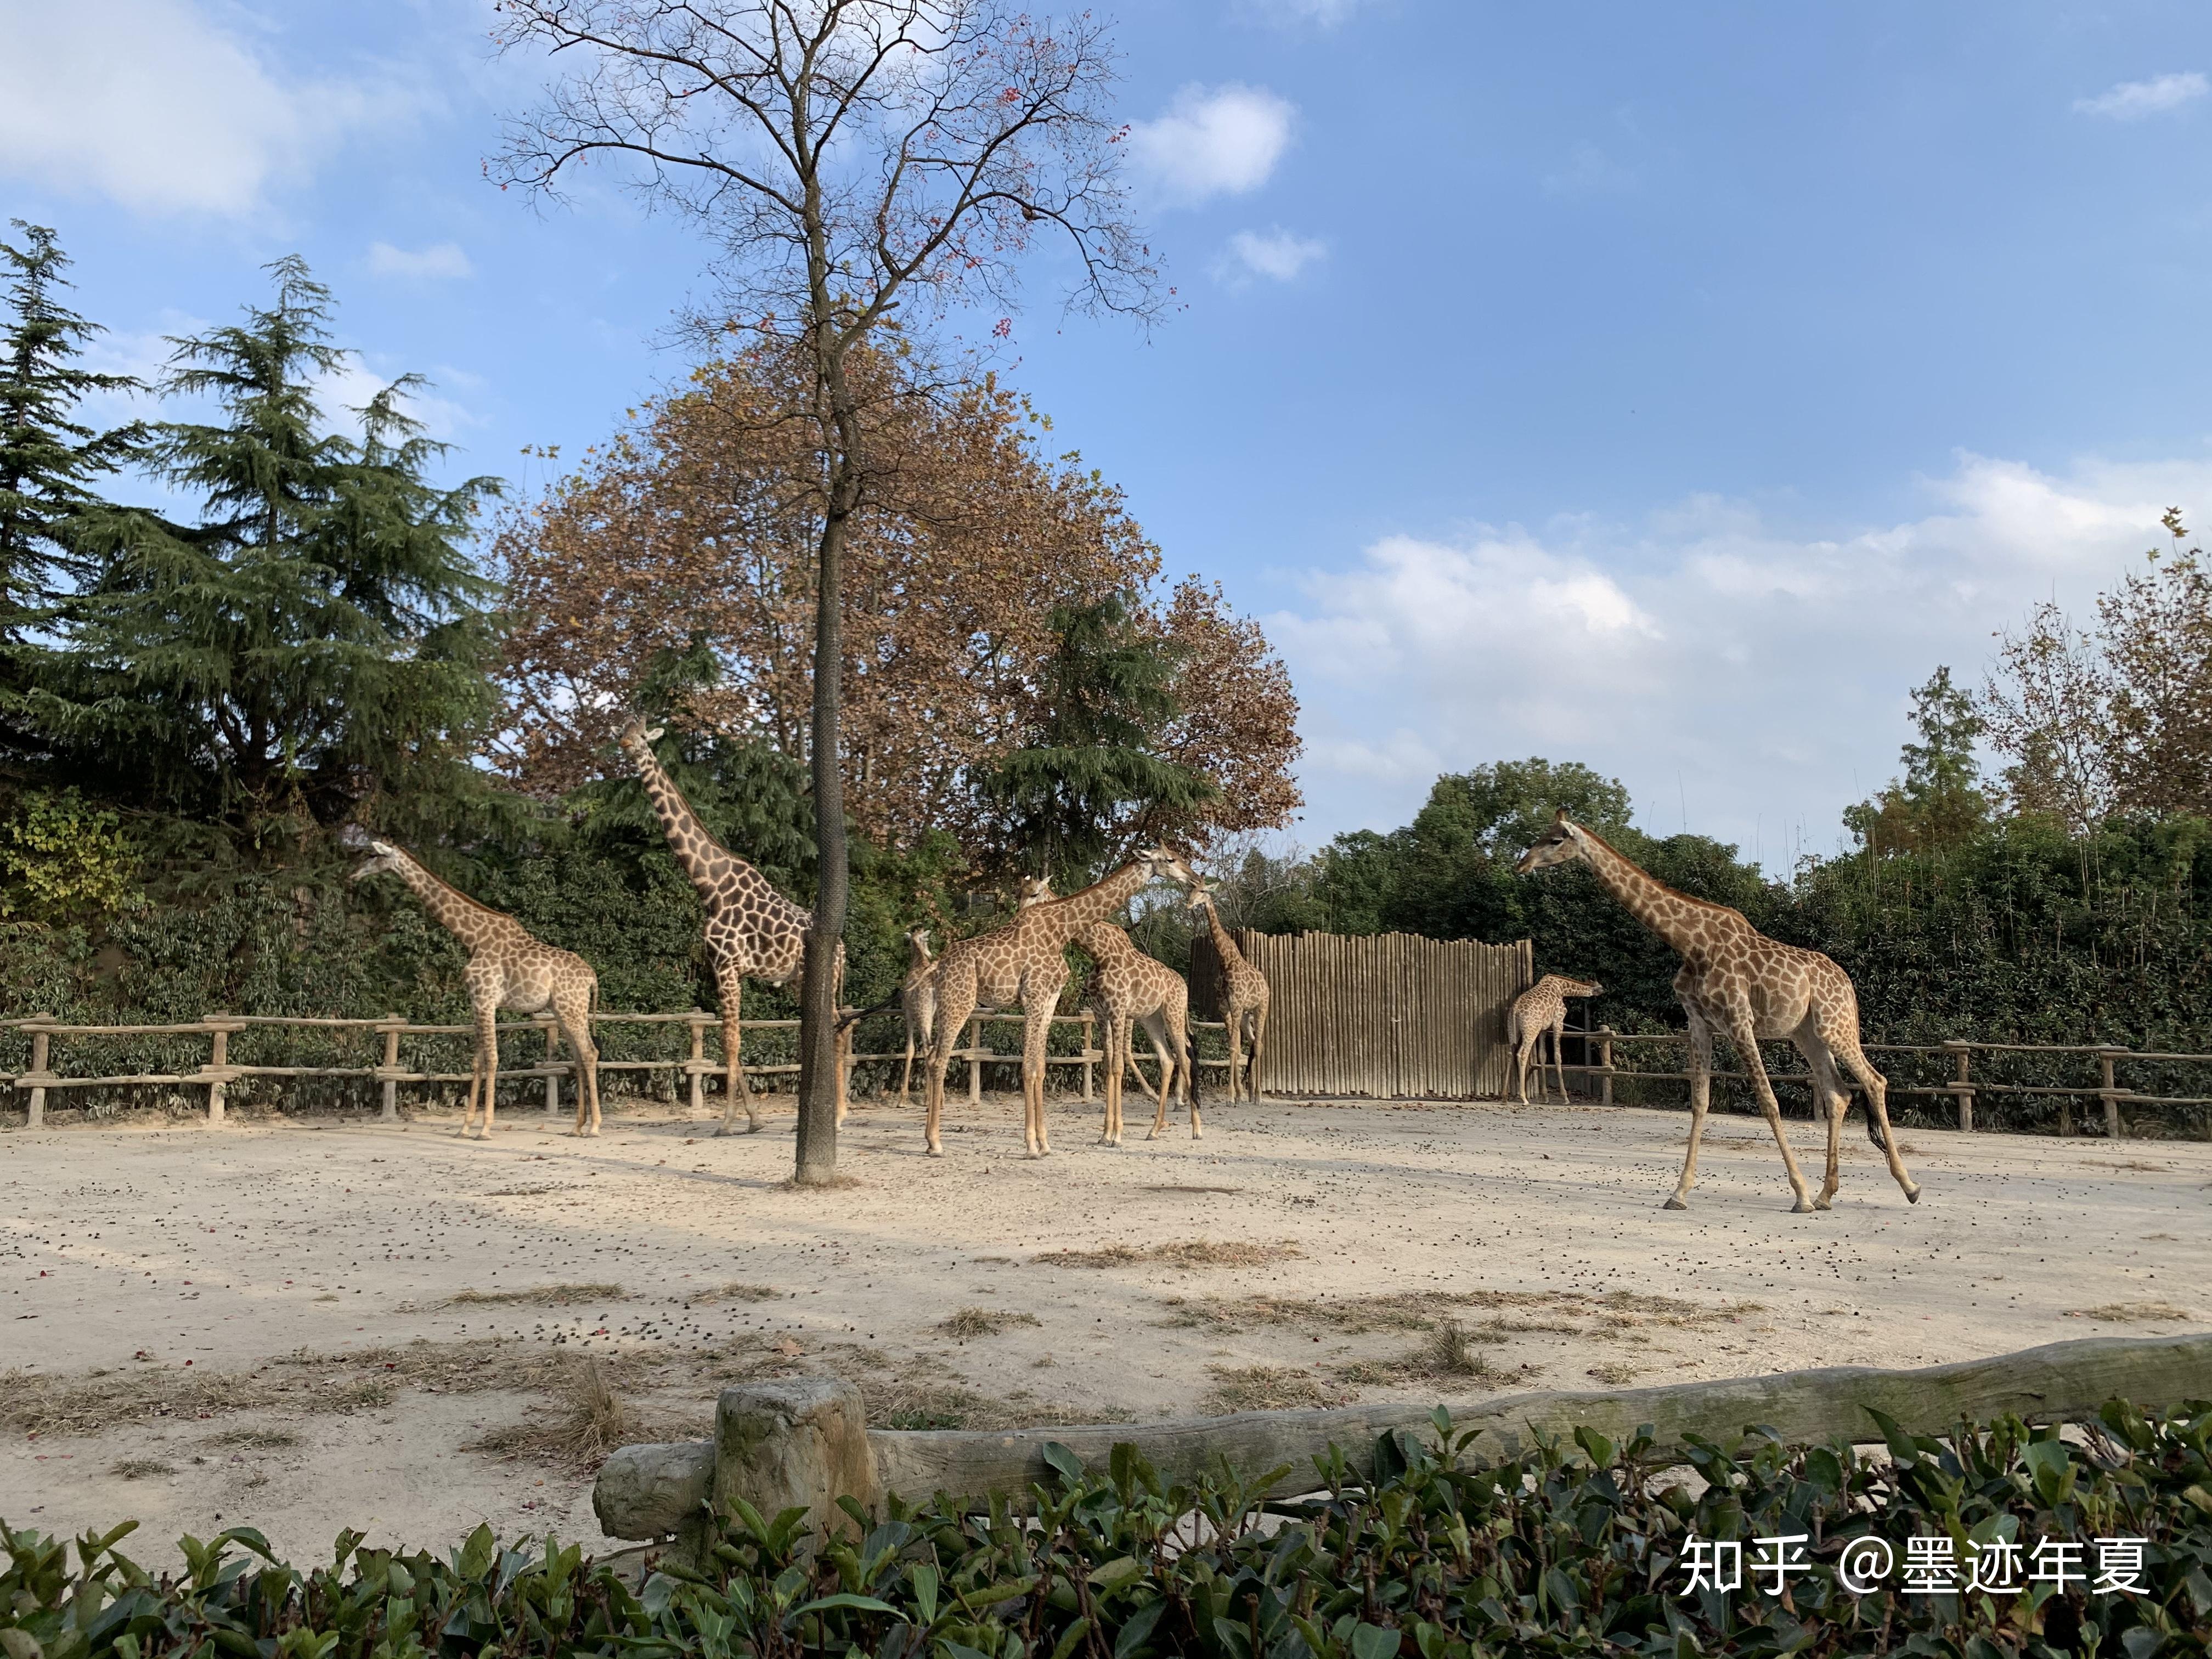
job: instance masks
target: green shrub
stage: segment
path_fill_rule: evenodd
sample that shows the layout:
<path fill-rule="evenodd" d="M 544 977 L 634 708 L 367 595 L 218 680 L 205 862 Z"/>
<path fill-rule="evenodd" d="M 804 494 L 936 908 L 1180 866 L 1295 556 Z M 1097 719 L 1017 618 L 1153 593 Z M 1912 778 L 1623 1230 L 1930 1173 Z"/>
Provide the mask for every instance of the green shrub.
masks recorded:
<path fill-rule="evenodd" d="M 250 1529 L 183 1542 L 185 1573 L 156 1581 L 113 1550 L 130 1525 L 78 1540 L 76 1569 L 59 1540 L 1 1527 L 0 1645 L 9 1659 L 380 1659 L 624 1654 L 643 1659 L 824 1654 L 1128 1659 L 1139 1655 L 1382 1656 L 1912 1654 L 1983 1659 L 2080 1652 L 2135 1659 L 2204 1652 L 2212 1638 L 2212 1405 L 2150 1419 L 2115 1401 L 2079 1444 L 2009 1418 L 1938 1441 L 1886 1430 L 1887 1456 L 1863 1456 L 1843 1442 L 1792 1449 L 1755 1431 L 1732 1451 L 1700 1441 L 1687 1454 L 1697 1483 L 1644 1435 L 1621 1447 L 1588 1430 L 1496 1463 L 1480 1460 L 1440 1410 L 1432 1443 L 1399 1431 L 1376 1443 L 1374 1478 L 1360 1486 L 1339 1453 L 1319 1464 L 1320 1499 L 1270 1509 L 1255 1496 L 1285 1471 L 1170 1487 L 1126 1444 L 1097 1472 L 1049 1446 L 1055 1479 L 1024 1505 L 896 1504 L 842 1539 L 810 1540 L 803 1510 L 769 1520 L 748 1510 L 725 1529 L 705 1574 L 664 1566 L 634 1591 L 617 1572 L 556 1542 L 502 1550 L 483 1527 L 447 1558 L 362 1549 L 360 1534 L 341 1534 L 333 1565 L 303 1573 L 276 1560 Z M 1901 1564 L 1913 1537 L 1944 1538 L 1963 1563 L 1976 1549 L 2104 1536 L 2142 1540 L 2139 1592 L 2045 1584 L 2009 1594 L 1903 1595 L 1898 1583 L 1858 1595 L 1840 1583 L 1838 1565 L 1857 1540 L 1885 1539 Z M 1691 1540 L 1749 1540 L 1802 1534 L 1806 1564 L 1787 1595 L 1685 1593 Z"/>
<path fill-rule="evenodd" d="M 34 921 L 112 915 L 133 901 L 137 859 L 113 811 L 88 804 L 75 789 L 33 791 L 23 798 L 18 814 L 0 836 L 0 916 L 24 916 Z"/>

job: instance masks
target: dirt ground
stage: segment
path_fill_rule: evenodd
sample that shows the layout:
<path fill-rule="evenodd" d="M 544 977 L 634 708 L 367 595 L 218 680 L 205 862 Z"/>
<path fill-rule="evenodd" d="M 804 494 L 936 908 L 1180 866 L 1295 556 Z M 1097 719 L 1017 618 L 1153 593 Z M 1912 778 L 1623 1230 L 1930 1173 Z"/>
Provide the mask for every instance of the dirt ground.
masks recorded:
<path fill-rule="evenodd" d="M 0 1132 L 0 1519 L 63 1534 L 138 1516 L 138 1559 L 167 1563 L 174 1536 L 252 1523 L 295 1559 L 314 1559 L 345 1524 L 380 1542 L 442 1547 L 485 1520 L 504 1537 L 550 1531 L 606 1549 L 589 1505 L 591 1459 L 606 1442 L 704 1433 L 717 1388 L 742 1377 L 827 1370 L 859 1382 L 878 1425 L 982 1426 L 1173 1416 L 1249 1407 L 1669 1381 L 1847 1363 L 1913 1366 L 2081 1336 L 2199 1327 L 2212 1310 L 2212 1145 L 1910 1132 L 1905 1145 L 1924 1199 L 1908 1206 L 1853 1121 L 1836 1209 L 1797 1217 L 1763 1123 L 1714 1119 L 1690 1210 L 1665 1212 L 1687 1117 L 1654 1110 L 1413 1103 L 1216 1104 L 1200 1143 L 1182 1126 L 1148 1143 L 1133 1100 L 1123 1148 L 1097 1146 L 1097 1108 L 1056 1103 L 1049 1160 L 1024 1158 L 1018 1102 L 949 1103 L 945 1158 L 923 1157 L 917 1112 L 860 1103 L 842 1142 L 849 1188 L 794 1191 L 789 1100 L 751 1137 L 642 1103 L 610 1115 L 603 1139 L 576 1141 L 533 1112 L 509 1111 L 489 1144 L 456 1139 L 452 1121 L 77 1127 Z M 1800 1156 L 1818 1164 L 1814 1125 L 1792 1121 Z"/>

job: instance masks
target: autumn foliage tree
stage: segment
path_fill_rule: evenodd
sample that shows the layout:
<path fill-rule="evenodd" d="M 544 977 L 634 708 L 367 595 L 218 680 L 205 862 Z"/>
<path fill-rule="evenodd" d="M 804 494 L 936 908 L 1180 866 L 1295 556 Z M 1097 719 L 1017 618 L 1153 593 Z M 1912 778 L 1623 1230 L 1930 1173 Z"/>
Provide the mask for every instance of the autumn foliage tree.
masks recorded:
<path fill-rule="evenodd" d="M 1122 781 L 1087 802 L 1081 866 L 1122 851 L 1136 834 L 1167 835 L 1202 850 L 1221 835 L 1282 824 L 1301 801 L 1289 769 L 1299 750 L 1290 680 L 1256 623 L 1234 615 L 1218 587 L 1188 579 L 1157 604 L 1162 559 L 1113 487 L 1073 459 L 1045 453 L 1046 422 L 1004 387 L 986 381 L 947 398 L 914 384 L 906 358 L 872 351 L 856 358 L 875 480 L 848 537 L 843 672 L 847 811 L 860 832 L 883 845 L 909 848 L 933 830 L 953 835 L 980 875 L 1026 866 L 1022 815 L 1038 800 L 1004 788 L 1006 769 L 1058 744 L 1106 747 L 1097 732 L 1118 719 L 1142 727 L 1141 764 L 1121 760 Z M 812 647 L 811 574 L 826 473 L 804 428 L 767 419 L 806 368 L 775 342 L 698 369 L 681 390 L 654 402 L 537 502 L 506 515 L 495 544 L 514 624 L 504 668 L 513 717 L 496 749 L 502 769 L 533 793 L 556 796 L 605 769 L 612 737 L 655 662 L 677 651 L 711 665 L 680 694 L 678 723 L 805 761 L 810 757 Z M 1117 606 L 1115 647 L 1158 670 L 1140 690 L 1071 684 L 1067 618 Z M 1191 791 L 1142 787 L 1146 764 L 1200 781 Z M 1054 856 L 1042 865 L 1064 878 L 1075 866 Z"/>

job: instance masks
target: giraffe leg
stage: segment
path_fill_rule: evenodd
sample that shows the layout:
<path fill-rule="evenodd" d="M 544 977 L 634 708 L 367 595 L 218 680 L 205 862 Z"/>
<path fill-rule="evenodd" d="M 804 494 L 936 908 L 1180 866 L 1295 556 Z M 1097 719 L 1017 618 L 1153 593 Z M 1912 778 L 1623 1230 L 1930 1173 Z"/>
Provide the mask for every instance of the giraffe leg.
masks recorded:
<path fill-rule="evenodd" d="M 1105 1023 L 1105 1044 L 1107 1051 L 1103 1144 L 1118 1146 L 1121 1143 L 1125 1072 L 1133 1068 L 1127 1018 L 1109 1012 Z"/>
<path fill-rule="evenodd" d="M 1228 1053 L 1229 1099 L 1233 1103 L 1240 1098 L 1243 1030 L 1242 1012 L 1231 1008 L 1224 1011 L 1228 1016 L 1225 1021 Z"/>
<path fill-rule="evenodd" d="M 1024 999 L 1024 1043 L 1023 1066 L 1025 1120 L 1030 1155 L 1040 1158 L 1050 1155 L 1045 1108 L 1046 1062 L 1051 1023 L 1063 985 Z"/>
<path fill-rule="evenodd" d="M 1523 1035 L 1519 1041 L 1516 1052 L 1517 1075 L 1516 1079 L 1516 1103 L 1528 1104 L 1526 1087 L 1531 1059 L 1540 1039 L 1540 1032 L 1534 1035 Z M 1539 1079 L 1540 1089 L 1540 1071 Z"/>
<path fill-rule="evenodd" d="M 854 1025 L 842 1023 L 842 989 L 845 963 L 841 945 L 836 965 L 831 1002 L 840 1021 L 835 1041 L 836 1087 L 836 1107 L 835 1122 L 839 1128 L 843 1126 L 849 1110 L 849 1079 L 854 1044 Z"/>
<path fill-rule="evenodd" d="M 925 1146 L 928 1156 L 942 1156 L 940 1128 L 946 1073 L 951 1061 L 952 1048 L 973 1013 L 975 1000 L 971 990 L 965 994 L 940 984 L 934 1015 L 934 1027 L 926 1083 Z"/>
<path fill-rule="evenodd" d="M 1131 1037 L 1132 1048 L 1136 1029 L 1142 1029 L 1152 1047 L 1158 1071 L 1159 1082 L 1157 1092 L 1155 1120 L 1147 1136 L 1148 1139 L 1158 1139 L 1166 1127 L 1166 1105 L 1170 1085 L 1176 1075 L 1176 1066 L 1170 1058 L 1166 1040 L 1166 1026 L 1158 1011 L 1139 1018 L 1133 1022 Z"/>
<path fill-rule="evenodd" d="M 1171 1050 L 1176 1058 L 1179 1088 L 1188 1106 L 1192 1139 L 1198 1139 L 1204 1138 L 1199 1101 L 1192 1066 L 1187 1005 L 1178 1009 L 1171 1004 L 1164 1017 Z M 1164 1073 L 1162 1120 L 1164 1123 L 1165 1085 Z"/>
<path fill-rule="evenodd" d="M 1246 1097 L 1255 1103 L 1259 1100 L 1261 1090 L 1261 1066 L 1268 1015 L 1268 1004 L 1263 1002 L 1249 1012 L 1248 1017 L 1251 1020 L 1249 1065 L 1246 1083 Z"/>
<path fill-rule="evenodd" d="M 1571 1104 L 1571 1100 L 1564 1076 L 1562 1036 L 1564 1020 L 1563 1015 L 1554 1020 L 1548 1031 L 1552 1057 L 1553 1076 L 1560 1092 L 1562 1104 Z M 1540 1046 L 1540 1060 L 1541 1049 Z"/>
<path fill-rule="evenodd" d="M 477 1018 L 479 1047 L 483 1059 L 484 1086 L 480 1139 L 489 1140 L 493 1132 L 498 1067 L 498 1053 L 496 1027 L 496 1005 L 479 1009 Z"/>
<path fill-rule="evenodd" d="M 1685 1004 L 1688 1018 L 1688 1040 L 1692 1123 L 1684 1166 L 1675 1190 L 1664 1205 L 1667 1209 L 1686 1209 L 1686 1194 L 1695 1182 L 1698 1155 L 1710 1105 L 1711 1073 L 1712 1060 L 1711 1030 L 1700 1015 Z"/>
<path fill-rule="evenodd" d="M 598 1089 L 598 1054 L 590 1027 L 590 999 L 589 993 L 563 998 L 555 1003 L 556 1018 L 576 1061 L 576 1120 L 572 1133 L 576 1136 L 597 1136 L 600 1132 L 600 1116 Z"/>
<path fill-rule="evenodd" d="M 1829 1210 L 1840 1183 L 1840 1135 L 1843 1121 L 1849 1106 L 1849 1095 L 1840 1084 L 1833 1059 L 1808 1020 L 1792 1037 L 1795 1044 L 1804 1057 L 1814 1082 L 1815 1113 L 1826 1121 L 1826 1155 L 1823 1183 L 1814 1201 L 1815 1210 Z"/>
<path fill-rule="evenodd" d="M 1912 1180 L 1902 1159 L 1887 1111 L 1887 1079 L 1870 1065 L 1859 1043 L 1855 1018 L 1847 1025 L 1841 1018 L 1816 1008 L 1821 1036 L 1837 1060 L 1867 1092 L 1869 1118 L 1880 1127 L 1880 1140 L 1890 1172 L 1909 1202 L 1917 1203 L 1921 1189 Z"/>
<path fill-rule="evenodd" d="M 1814 1207 L 1802 1176 L 1795 1158 L 1776 1097 L 1759 1051 L 1754 1026 L 1747 1006 L 1730 1010 L 1729 1036 L 1743 1069 L 1750 1074 L 1759 1103 L 1780 1151 L 1795 1199 L 1792 1212 L 1809 1212 Z"/>
<path fill-rule="evenodd" d="M 725 1113 L 715 1133 L 721 1136 L 732 1132 L 740 1104 L 748 1116 L 748 1133 L 757 1133 L 761 1127 L 758 1109 L 753 1100 L 741 1060 L 742 1031 L 741 1012 L 744 976 L 734 963 L 717 963 L 716 968 L 724 1054 L 726 1094 Z"/>
<path fill-rule="evenodd" d="M 484 1031 L 482 1016 L 473 1016 L 477 1029 L 471 1058 L 471 1070 L 465 1106 L 464 1120 L 458 1133 L 461 1138 L 469 1138 L 472 1133 L 484 1077 Z"/>

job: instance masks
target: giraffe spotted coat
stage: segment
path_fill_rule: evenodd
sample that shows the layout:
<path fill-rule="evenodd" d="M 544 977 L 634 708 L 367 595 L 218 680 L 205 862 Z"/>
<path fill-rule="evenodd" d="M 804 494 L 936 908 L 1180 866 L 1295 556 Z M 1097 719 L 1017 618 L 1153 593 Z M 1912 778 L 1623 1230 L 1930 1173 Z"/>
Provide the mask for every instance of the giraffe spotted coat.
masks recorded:
<path fill-rule="evenodd" d="M 1603 988 L 1597 982 L 1579 981 L 1556 975 L 1547 975 L 1514 1001 L 1509 1017 L 1509 1042 L 1516 1054 L 1517 1071 L 1516 1101 L 1527 1104 L 1526 1084 L 1532 1055 L 1537 1061 L 1540 1091 L 1542 1086 L 1541 1043 L 1547 1032 L 1550 1036 L 1553 1066 L 1563 1103 L 1569 1098 L 1565 1081 L 1560 1042 L 1565 1022 L 1565 1000 L 1595 996 Z"/>

